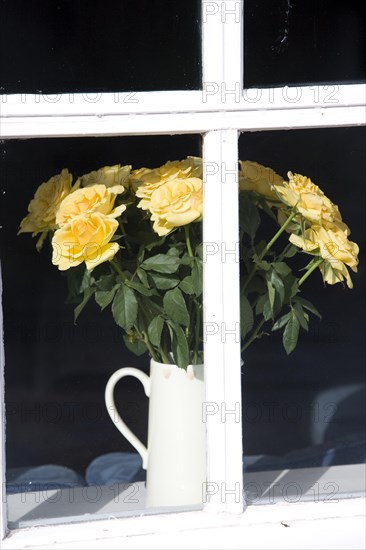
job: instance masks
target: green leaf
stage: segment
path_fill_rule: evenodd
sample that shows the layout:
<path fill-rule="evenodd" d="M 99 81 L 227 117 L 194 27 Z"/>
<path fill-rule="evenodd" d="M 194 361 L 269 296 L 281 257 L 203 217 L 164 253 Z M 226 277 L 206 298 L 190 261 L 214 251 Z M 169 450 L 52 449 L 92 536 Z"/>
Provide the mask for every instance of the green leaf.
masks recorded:
<path fill-rule="evenodd" d="M 164 324 L 164 320 L 160 317 L 158 316 L 153 319 L 150 323 L 148 329 L 148 336 L 150 341 L 154 346 L 159 347 L 160 347 L 161 335 Z"/>
<path fill-rule="evenodd" d="M 112 306 L 112 312 L 115 322 L 126 331 L 130 329 L 133 325 L 137 318 L 138 306 L 137 300 L 133 290 L 123 284 L 120 289 L 115 296 Z"/>
<path fill-rule="evenodd" d="M 167 322 L 171 338 L 172 347 L 172 351 L 175 363 L 181 368 L 186 369 L 189 363 L 189 352 L 188 343 L 186 337 L 182 328 L 176 323 L 170 320 L 167 321 Z"/>
<path fill-rule="evenodd" d="M 270 304 L 268 297 L 264 304 L 263 311 L 263 316 L 266 321 L 267 321 L 272 318 L 272 310 Z"/>
<path fill-rule="evenodd" d="M 186 276 L 181 282 L 178 287 L 185 293 L 189 295 L 191 295 L 195 294 L 195 288 L 193 282 L 193 277 L 191 276 Z"/>
<path fill-rule="evenodd" d="M 68 269 L 66 273 L 68 289 L 68 295 L 66 301 L 69 303 L 79 302 L 80 296 L 87 288 L 93 284 L 94 280 L 92 276 L 91 272 L 86 269 L 84 263 L 79 266 Z"/>
<path fill-rule="evenodd" d="M 284 285 L 285 289 L 285 295 L 284 302 L 287 303 L 297 294 L 299 290 L 298 287 L 298 279 L 291 273 L 289 273 L 283 280 Z"/>
<path fill-rule="evenodd" d="M 276 292 L 275 294 L 275 289 L 272 284 L 270 280 L 267 280 L 267 284 L 268 294 L 269 303 L 271 311 L 272 317 L 274 316 L 274 310 L 275 298 Z"/>
<path fill-rule="evenodd" d="M 201 243 L 197 245 L 196 250 L 196 255 L 201 259 L 199 260 L 203 260 L 203 243 Z"/>
<path fill-rule="evenodd" d="M 282 328 L 285 324 L 286 325 L 291 316 L 291 312 L 289 313 L 288 313 L 279 318 L 274 324 L 272 328 L 272 331 L 275 331 Z"/>
<path fill-rule="evenodd" d="M 145 250 L 144 246 L 140 246 L 139 251 L 137 255 L 137 263 L 140 264 L 143 262 L 145 254 Z"/>
<path fill-rule="evenodd" d="M 143 300 L 143 311 L 144 315 L 149 314 L 152 318 L 156 316 L 157 315 L 163 314 L 164 312 L 162 305 L 162 300 L 160 296 L 158 297 L 153 296 L 155 297 L 148 298 L 150 297 L 145 297 Z"/>
<path fill-rule="evenodd" d="M 295 245 L 291 245 L 291 247 L 289 247 L 284 256 L 287 258 L 290 258 L 294 256 L 299 250 Z"/>
<path fill-rule="evenodd" d="M 107 291 L 111 290 L 114 286 L 116 281 L 116 278 L 114 274 L 110 274 L 112 275 L 105 275 L 101 277 L 97 280 L 95 282 L 97 289 L 103 291 Z"/>
<path fill-rule="evenodd" d="M 171 256 L 163 254 L 159 254 L 147 259 L 142 263 L 140 267 L 146 271 L 153 271 L 166 274 L 171 274 L 176 272 L 180 264 L 179 259 L 175 256 Z"/>
<path fill-rule="evenodd" d="M 298 339 L 299 334 L 300 324 L 294 312 L 292 311 L 288 322 L 285 328 L 283 335 L 283 345 L 286 351 L 288 356 L 296 347 Z"/>
<path fill-rule="evenodd" d="M 148 351 L 146 346 L 145 343 L 140 340 L 135 342 L 131 342 L 128 337 L 128 335 L 123 335 L 123 339 L 127 348 L 133 353 L 138 356 L 142 355 Z"/>
<path fill-rule="evenodd" d="M 157 273 L 152 272 L 149 274 L 154 283 L 156 287 L 157 288 L 161 290 L 168 290 L 176 287 L 179 283 L 179 278 L 176 277 L 178 276 L 170 275 L 165 275 Z"/>
<path fill-rule="evenodd" d="M 74 321 L 75 325 L 80 314 L 94 293 L 94 289 L 93 289 L 89 287 L 85 289 L 83 294 L 83 298 L 81 302 L 74 310 Z"/>
<path fill-rule="evenodd" d="M 240 308 L 241 330 L 241 334 L 243 338 L 252 330 L 254 321 L 254 317 L 252 308 L 249 301 L 245 295 L 241 292 L 240 303 Z"/>
<path fill-rule="evenodd" d="M 194 263 L 192 269 L 192 280 L 195 291 L 195 294 L 197 297 L 201 295 L 203 290 L 203 269 L 202 262 L 203 261 L 198 258 L 194 258 Z"/>
<path fill-rule="evenodd" d="M 249 193 L 243 192 L 239 194 L 239 221 L 241 229 L 253 240 L 258 229 L 260 224 L 260 217 L 258 209 L 251 199 Z"/>
<path fill-rule="evenodd" d="M 291 268 L 284 262 L 273 262 L 272 265 L 278 274 L 282 276 L 283 277 L 285 277 L 292 272 Z"/>
<path fill-rule="evenodd" d="M 120 284 L 116 284 L 111 290 L 97 290 L 95 293 L 95 299 L 96 303 L 100 306 L 102 311 L 112 302 L 116 292 L 119 287 L 120 289 Z"/>
<path fill-rule="evenodd" d="M 256 257 L 255 255 L 253 259 L 257 267 L 261 269 L 266 272 L 268 272 L 271 268 L 271 264 L 265 260 L 260 260 Z"/>
<path fill-rule="evenodd" d="M 300 302 L 303 307 L 321 319 L 322 317 L 321 315 L 314 305 L 309 301 L 303 298 L 297 296 L 296 301 Z"/>
<path fill-rule="evenodd" d="M 285 289 L 284 284 L 281 278 L 278 274 L 274 269 L 272 269 L 271 274 L 270 280 L 272 285 L 274 288 L 279 298 L 280 306 L 281 308 L 284 302 L 285 294 Z"/>
<path fill-rule="evenodd" d="M 263 312 L 265 304 L 268 300 L 268 296 L 266 294 L 261 296 L 260 296 L 256 304 L 255 309 L 256 315 L 260 315 L 264 313 Z"/>
<path fill-rule="evenodd" d="M 167 255 L 172 256 L 179 256 L 180 252 L 178 248 L 174 247 L 171 248 L 170 247 L 167 253 Z"/>
<path fill-rule="evenodd" d="M 272 313 L 270 304 L 268 294 L 264 294 L 266 295 L 261 295 L 256 304 L 255 311 L 256 311 L 256 315 L 261 315 L 261 313 L 266 321 L 270 319 L 272 317 Z"/>
<path fill-rule="evenodd" d="M 189 256 L 188 253 L 185 253 L 180 259 L 180 263 L 181 265 L 193 267 L 193 266 L 195 262 L 196 258 Z"/>
<path fill-rule="evenodd" d="M 135 290 L 141 294 L 145 296 L 150 296 L 154 293 L 151 289 L 147 288 L 142 284 L 136 281 L 130 280 L 126 280 L 125 283 L 127 286 Z"/>
<path fill-rule="evenodd" d="M 168 317 L 177 323 L 181 324 L 185 326 L 189 326 L 190 321 L 188 312 L 184 298 L 182 293 L 180 289 L 176 287 L 176 288 L 167 292 L 166 293 L 163 300 L 164 309 Z"/>
<path fill-rule="evenodd" d="M 147 288 L 149 288 L 149 283 L 148 278 L 146 273 L 143 269 L 139 268 L 137 268 L 137 274 L 142 284 Z"/>
<path fill-rule="evenodd" d="M 308 331 L 308 322 L 309 318 L 308 314 L 304 312 L 302 307 L 300 303 L 298 302 L 296 303 L 295 303 L 293 308 L 296 316 L 300 324 L 300 325 L 304 330 Z"/>

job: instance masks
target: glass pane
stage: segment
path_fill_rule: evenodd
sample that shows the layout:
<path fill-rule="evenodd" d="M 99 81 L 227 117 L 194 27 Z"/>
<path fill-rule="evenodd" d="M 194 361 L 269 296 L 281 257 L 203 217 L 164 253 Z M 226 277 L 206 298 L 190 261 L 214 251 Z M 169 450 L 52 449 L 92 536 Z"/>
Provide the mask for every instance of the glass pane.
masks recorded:
<path fill-rule="evenodd" d="M 158 0 L 113 0 L 90 2 L 86 0 L 49 2 L 44 0 L 37 3 L 37 9 L 26 0 L 3 0 L 0 9 L 0 64 L 2 93 L 42 93 L 134 91 L 201 89 L 200 0 L 191 0 L 183 3 L 177 0 L 170 0 L 162 5 Z"/>
<path fill-rule="evenodd" d="M 292 85 L 305 85 L 327 83 L 357 83 L 365 81 L 365 66 L 364 62 L 365 42 L 365 11 L 364 4 L 355 0 L 345 2 L 338 0 L 314 0 L 307 2 L 284 0 L 278 2 L 250 0 L 246 0 L 245 4 L 244 65 L 245 69 L 244 82 L 245 88 Z"/>
<path fill-rule="evenodd" d="M 11 526 L 25 526 L 61 515 L 74 516 L 97 512 L 108 516 L 144 508 L 146 470 L 135 448 L 114 424 L 121 425 L 110 396 L 114 394 L 110 385 L 106 404 L 104 394 L 108 380 L 121 367 L 137 368 L 142 380 L 127 376 L 116 384 L 114 395 L 118 411 L 134 434 L 149 448 L 147 462 L 151 489 L 147 488 L 147 507 L 177 505 L 202 506 L 202 485 L 205 481 L 206 450 L 202 406 L 204 391 L 202 348 L 202 266 L 201 250 L 202 170 L 200 135 L 122 138 L 38 139 L 5 142 L 2 147 L 2 204 L 1 253 L 5 334 L 7 435 L 6 444 L 8 501 Z M 41 187 L 17 236 L 18 228 L 39 185 L 62 171 L 62 175 Z M 155 426 L 153 408 L 162 403 L 168 408 Z M 151 357 L 156 361 L 152 382 L 143 378 L 152 371 Z M 31 491 L 41 491 L 40 496 L 21 497 Z M 164 440 L 163 422 L 172 433 Z M 182 199 L 186 208 L 173 210 Z M 121 493 L 128 483 L 133 483 L 128 493 Z M 195 424 L 183 434 L 188 420 Z M 188 443 L 193 433 L 195 438 L 194 449 Z M 75 188 L 70 189 L 68 168 Z M 163 384 L 174 385 L 166 392 Z M 145 397 L 141 381 L 150 397 Z M 174 486 L 178 493 L 169 493 Z"/>
<path fill-rule="evenodd" d="M 261 164 L 243 163 L 241 175 L 241 222 L 244 238 L 241 259 L 243 323 L 248 332 L 244 339 L 242 387 L 243 400 L 244 463 L 246 472 L 266 471 L 365 463 L 365 354 L 364 337 L 365 315 L 365 230 L 364 215 L 365 193 L 365 128 L 360 128 L 327 129 L 261 132 L 240 135 L 240 159 Z M 293 211 L 295 216 L 281 236 L 277 232 Z M 247 229 L 256 231 L 253 244 L 257 254 L 257 265 L 253 260 L 254 251 Z M 306 176 L 323 191 L 325 195 L 297 175 Z M 264 495 L 265 487 L 256 487 L 260 494 L 250 496 L 254 500 Z M 314 305 L 321 314 L 320 320 L 308 302 Z M 263 248 L 277 234 L 269 250 Z M 359 245 L 359 263 L 357 273 L 357 247 L 351 243 Z M 279 177 L 262 167 L 270 167 Z M 346 237 L 347 228 L 346 223 L 352 232 Z M 346 280 L 348 270 L 352 282 Z M 326 492 L 326 487 L 319 487 L 321 492 Z M 296 346 L 297 331 L 300 327 L 299 336 Z"/>

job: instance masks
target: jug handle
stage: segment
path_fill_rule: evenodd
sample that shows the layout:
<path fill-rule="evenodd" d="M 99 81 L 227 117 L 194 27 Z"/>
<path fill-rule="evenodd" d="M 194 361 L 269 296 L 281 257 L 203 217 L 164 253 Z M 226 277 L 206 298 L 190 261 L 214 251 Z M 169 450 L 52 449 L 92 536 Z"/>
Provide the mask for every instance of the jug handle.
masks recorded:
<path fill-rule="evenodd" d="M 118 381 L 127 376 L 132 376 L 137 378 L 142 383 L 146 396 L 150 398 L 150 377 L 136 368 L 121 368 L 111 375 L 107 383 L 105 390 L 105 402 L 107 410 L 111 419 L 121 433 L 138 452 L 142 459 L 142 465 L 143 469 L 147 470 L 148 450 L 143 444 L 133 433 L 127 426 L 120 416 L 117 410 L 114 399 L 114 390 Z"/>

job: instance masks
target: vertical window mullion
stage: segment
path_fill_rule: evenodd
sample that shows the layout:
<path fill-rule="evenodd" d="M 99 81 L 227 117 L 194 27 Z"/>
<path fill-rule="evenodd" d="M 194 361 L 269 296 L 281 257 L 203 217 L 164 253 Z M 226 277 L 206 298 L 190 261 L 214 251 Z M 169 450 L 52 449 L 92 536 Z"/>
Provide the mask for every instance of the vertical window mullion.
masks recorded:
<path fill-rule="evenodd" d="M 241 423 L 240 320 L 238 225 L 238 184 L 237 177 L 238 155 L 238 134 L 236 130 L 210 131 L 204 137 L 204 179 L 205 183 L 203 229 L 204 253 L 204 312 L 206 407 L 203 413 L 207 422 L 208 471 L 207 478 L 207 510 L 218 512 L 240 513 L 243 509 L 242 482 L 242 436 Z M 242 91 L 242 40 L 243 0 L 212 1 L 202 0 L 202 34 L 203 92 L 207 98 L 211 93 L 215 103 L 239 103 Z"/>
<path fill-rule="evenodd" d="M 243 0 L 228 0 L 224 2 L 219 0 L 202 0 L 202 69 L 203 89 L 202 96 L 203 102 L 220 109 L 223 105 L 233 107 L 241 102 L 243 88 L 243 17 L 244 9 Z"/>
<path fill-rule="evenodd" d="M 238 215 L 238 185 L 237 176 L 238 154 L 238 133 L 234 130 L 208 132 L 204 138 L 204 207 L 203 230 L 204 300 L 204 323 L 206 402 L 203 408 L 203 417 L 207 424 L 208 467 L 207 484 L 208 510 L 218 512 L 240 513 L 243 509 L 242 490 L 242 460 L 241 393 L 239 268 Z"/>

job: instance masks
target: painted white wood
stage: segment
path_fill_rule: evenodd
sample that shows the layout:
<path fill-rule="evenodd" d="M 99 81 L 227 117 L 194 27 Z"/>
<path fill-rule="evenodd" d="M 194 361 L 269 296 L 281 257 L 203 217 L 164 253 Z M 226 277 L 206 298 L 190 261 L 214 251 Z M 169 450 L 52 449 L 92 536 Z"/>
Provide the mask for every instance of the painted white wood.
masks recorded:
<path fill-rule="evenodd" d="M 15 531 L 1 543 L 2 550 L 11 550 L 53 548 L 75 549 L 98 548 L 200 548 L 204 549 L 213 548 L 273 549 L 290 548 L 307 549 L 311 548 L 330 549 L 365 549 L 365 498 L 343 499 L 338 502 L 306 502 L 295 506 L 290 503 L 281 503 L 248 507 L 245 514 L 239 515 L 187 512 L 118 519 L 116 518 L 85 523 L 82 530 L 80 524 L 71 524 L 48 527 L 36 527 Z"/>
<path fill-rule="evenodd" d="M 365 123 L 365 85 L 297 87 L 242 91 L 242 70 L 240 37 L 242 19 L 238 25 L 235 16 L 237 5 L 242 11 L 242 1 L 202 0 L 208 22 L 203 23 L 203 90 L 190 92 L 161 92 L 118 94 L 11 95 L 0 97 L 0 130 L 2 139 L 36 137 L 197 133 L 213 132 L 205 136 L 205 157 L 221 162 L 233 160 L 237 129 L 243 131 L 360 125 Z M 2 548 L 80 548 L 99 547 L 103 539 L 110 548 L 131 547 L 198 547 L 221 547 L 254 548 L 277 547 L 314 547 L 345 548 L 338 528 L 355 531 L 363 520 L 365 501 L 357 499 L 340 501 L 337 505 L 319 502 L 299 505 L 252 506 L 243 516 L 226 515 L 221 512 L 241 512 L 242 503 L 223 502 L 220 490 L 211 499 L 205 513 L 194 512 L 118 520 L 96 521 L 58 527 L 44 527 L 12 533 L 2 544 Z M 219 262 L 212 254 L 205 269 L 205 320 L 213 323 L 224 320 L 229 325 L 237 318 L 238 296 L 235 280 L 236 267 L 227 262 Z M 218 422 L 219 414 L 210 414 L 208 425 L 210 457 L 209 464 L 211 478 L 216 483 L 241 480 L 239 469 L 241 438 L 240 423 Z M 215 244 L 232 243 L 235 238 L 237 209 L 233 197 L 234 182 L 232 176 L 221 186 L 222 166 L 217 174 L 206 174 L 207 185 L 213 186 L 205 199 L 205 233 Z M 207 398 L 219 407 L 238 398 L 240 385 L 232 389 L 241 371 L 237 344 L 221 345 L 220 334 L 210 335 L 206 356 L 215 362 L 208 376 Z M 293 538 L 286 534 L 289 530 L 280 521 L 294 521 Z M 4 472 L 4 434 L 0 431 L 0 440 Z M 3 496 L 0 506 L 0 519 L 4 521 L 5 501 Z M 358 548 L 363 539 L 358 535 L 352 547 Z M 231 204 L 234 212 L 232 220 L 227 202 Z M 319 529 L 309 529 L 317 519 Z M 258 533 L 265 533 L 266 538 L 262 540 Z M 2 392 L 3 379 L 0 372 L 0 384 Z M 3 349 L 0 358 L 3 367 Z M 131 539 L 137 533 L 144 535 Z M 326 523 L 319 523 L 321 517 Z"/>
<path fill-rule="evenodd" d="M 204 46 L 203 59 L 203 89 L 194 91 L 174 91 L 117 93 L 62 94 L 46 95 L 26 94 L 0 95 L 0 118 L 12 117 L 77 116 L 98 116 L 128 114 L 140 114 L 187 113 L 196 112 L 252 110 L 274 110 L 281 109 L 290 111 L 307 108 L 362 106 L 366 104 L 366 84 L 303 86 L 297 86 L 242 90 L 242 66 L 238 59 L 241 50 L 240 41 L 241 27 L 229 18 L 225 34 L 221 27 L 220 19 L 203 26 L 203 35 L 208 44 Z"/>
<path fill-rule="evenodd" d="M 43 491 L 11 494 L 7 496 L 9 529 L 54 525 L 65 523 L 73 523 L 116 518 L 163 513 L 177 513 L 202 509 L 202 505 L 193 506 L 155 507 L 153 509 L 146 506 L 146 491 L 144 481 L 130 484 L 117 484 L 108 486 L 74 487 L 58 489 L 53 485 Z M 254 472 L 246 473 L 244 487 L 245 499 L 248 506 L 266 505 L 291 503 L 297 506 L 307 502 L 335 504 L 342 499 L 360 498 L 366 495 L 366 469 L 364 464 L 328 467 Z"/>
<path fill-rule="evenodd" d="M 243 72 L 242 67 L 242 27 L 244 9 L 242 0 L 202 0 L 202 32 L 203 44 L 202 55 L 203 59 L 202 90 L 199 110 L 210 108 L 226 109 L 230 105 L 231 109 L 239 103 L 244 104 L 242 93 Z"/>
<path fill-rule="evenodd" d="M 223 24 L 221 23 L 220 2 L 216 0 L 202 0 L 202 14 L 201 18 L 202 38 L 202 76 L 203 88 L 211 89 L 211 83 L 215 84 L 222 81 L 224 68 L 223 28 Z"/>
<path fill-rule="evenodd" d="M 243 93 L 243 57 L 242 53 L 243 47 L 243 32 L 244 10 L 244 4 L 243 0 L 230 0 L 225 2 L 221 2 L 221 12 L 222 10 L 221 20 L 223 23 L 223 42 L 224 52 L 223 81 L 226 85 L 222 87 L 222 95 L 221 102 L 230 96 L 237 102 L 237 92 L 240 90 L 242 97 Z M 240 97 L 242 103 L 244 98 Z"/>
<path fill-rule="evenodd" d="M 97 117 L 93 116 L 75 117 L 48 117 L 4 118 L 0 120 L 0 139 L 51 137 L 79 137 L 96 136 L 145 135 L 202 133 L 212 130 L 222 130 L 229 129 L 247 131 L 261 131 L 279 129 L 294 129 L 351 126 L 366 125 L 365 107 L 359 105 L 353 107 L 333 107 L 314 109 L 298 109 L 290 112 L 286 110 L 258 111 L 245 112 L 241 111 L 221 113 L 169 114 L 122 115 Z"/>
<path fill-rule="evenodd" d="M 1 264 L 0 262 L 0 480 L 1 484 L 0 499 L 0 540 L 4 537 L 7 531 L 7 523 L 6 516 L 7 518 L 5 472 L 5 395 L 5 389 L 4 368 L 5 364 L 4 343 L 4 336 L 3 315 L 1 303 L 2 303 L 2 287 Z"/>
<path fill-rule="evenodd" d="M 215 131 L 204 135 L 204 215 L 203 219 L 204 311 L 205 370 L 206 390 L 206 404 L 203 409 L 203 415 L 207 425 L 208 456 L 207 491 L 207 510 L 239 513 L 243 510 L 242 489 L 242 438 L 240 404 L 241 400 L 240 345 L 238 217 L 238 182 L 237 178 L 238 142 L 236 131 Z"/>

